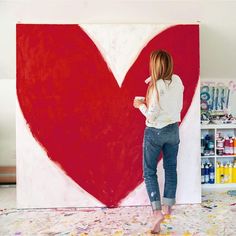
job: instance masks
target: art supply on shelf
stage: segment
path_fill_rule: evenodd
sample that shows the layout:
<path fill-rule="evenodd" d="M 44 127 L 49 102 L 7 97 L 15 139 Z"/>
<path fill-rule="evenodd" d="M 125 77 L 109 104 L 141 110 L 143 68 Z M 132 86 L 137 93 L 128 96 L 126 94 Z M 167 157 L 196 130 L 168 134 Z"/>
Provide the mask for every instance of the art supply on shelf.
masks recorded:
<path fill-rule="evenodd" d="M 224 141 L 225 141 L 223 137 L 222 137 L 220 133 L 217 133 L 216 140 L 216 151 L 217 155 L 223 155 L 224 153 Z"/>
<path fill-rule="evenodd" d="M 219 184 L 221 182 L 221 178 L 220 167 L 219 163 L 217 163 L 216 168 L 216 183 Z"/>
<path fill-rule="evenodd" d="M 227 163 L 224 167 L 224 183 L 229 183 L 229 164 Z"/>
<path fill-rule="evenodd" d="M 234 149 L 234 155 L 236 155 L 236 137 L 234 137 L 233 147 Z"/>
<path fill-rule="evenodd" d="M 225 138 L 224 145 L 224 153 L 225 155 L 229 155 L 230 143 L 230 141 L 229 137 L 226 136 Z"/>
<path fill-rule="evenodd" d="M 232 182 L 235 183 L 236 183 L 236 162 L 235 160 L 233 167 L 232 174 L 233 172 L 232 176 L 233 174 L 232 178 Z"/>
<path fill-rule="evenodd" d="M 213 125 L 206 126 L 202 126 L 201 141 L 201 154 L 202 158 L 201 173 L 201 184 L 236 184 L 236 153 L 235 155 L 236 147 L 236 127 L 232 125 L 223 125 L 218 126 L 218 125 L 213 126 Z"/>
<path fill-rule="evenodd" d="M 229 183 L 233 183 L 233 164 L 231 163 L 229 163 Z"/>
<path fill-rule="evenodd" d="M 214 184 L 215 180 L 215 175 L 214 166 L 211 164 L 209 164 L 209 183 Z"/>
<path fill-rule="evenodd" d="M 229 147 L 229 155 L 233 155 L 234 153 L 234 148 L 233 144 L 234 146 L 234 141 L 232 137 L 230 138 Z"/>
<path fill-rule="evenodd" d="M 209 184 L 214 184 L 215 182 L 215 169 L 213 164 L 209 162 L 205 162 L 207 163 L 202 163 L 201 166 L 201 183 L 204 184 L 211 183 Z"/>
<path fill-rule="evenodd" d="M 204 184 L 205 182 L 205 168 L 203 163 L 202 162 L 201 169 L 201 184 Z"/>
<path fill-rule="evenodd" d="M 211 137 L 208 133 L 204 138 L 202 135 L 201 142 L 201 155 L 204 156 L 209 156 L 214 155 L 214 139 L 212 135 Z"/>
<path fill-rule="evenodd" d="M 205 178 L 204 179 L 205 183 L 209 183 L 209 169 L 208 164 L 205 164 L 205 169 L 204 167 L 205 172 L 204 170 L 205 173 L 204 174 Z"/>
<path fill-rule="evenodd" d="M 201 138 L 201 155 L 204 156 L 205 143 L 205 139 L 203 135 Z"/>
<path fill-rule="evenodd" d="M 224 183 L 224 167 L 223 163 L 220 163 L 220 169 L 219 167 L 220 171 L 220 183 Z"/>

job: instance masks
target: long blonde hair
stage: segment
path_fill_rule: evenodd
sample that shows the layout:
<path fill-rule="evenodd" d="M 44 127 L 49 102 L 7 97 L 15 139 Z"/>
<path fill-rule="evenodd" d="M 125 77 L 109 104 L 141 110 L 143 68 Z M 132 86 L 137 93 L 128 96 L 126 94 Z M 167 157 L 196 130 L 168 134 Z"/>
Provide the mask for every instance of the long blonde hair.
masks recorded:
<path fill-rule="evenodd" d="M 163 50 L 158 50 L 151 52 L 150 57 L 149 68 L 151 77 L 151 81 L 149 84 L 149 85 L 146 96 L 146 100 L 147 106 L 149 105 L 150 95 L 156 89 L 156 82 L 161 79 L 165 81 L 173 81 L 171 80 L 173 73 L 173 60 L 171 55 L 167 52 Z M 159 96 L 157 91 L 157 94 L 157 98 L 159 101 Z"/>

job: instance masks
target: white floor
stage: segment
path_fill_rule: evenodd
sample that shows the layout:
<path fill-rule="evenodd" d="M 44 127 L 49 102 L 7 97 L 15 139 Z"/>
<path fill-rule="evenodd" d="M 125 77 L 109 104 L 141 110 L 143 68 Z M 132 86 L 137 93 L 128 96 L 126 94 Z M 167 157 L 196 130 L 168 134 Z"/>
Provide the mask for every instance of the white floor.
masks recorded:
<path fill-rule="evenodd" d="M 14 185 L 0 185 L 0 209 L 3 209 L 16 208 L 16 186 Z"/>
<path fill-rule="evenodd" d="M 151 212 L 151 208 L 146 206 L 132 207 L 122 207 L 110 209 L 106 208 L 65 208 L 43 209 L 16 209 L 16 191 L 15 186 L 0 186 L 0 236 L 16 235 L 20 236 L 25 235 L 43 235 L 53 236 L 57 235 L 82 236 L 123 236 L 151 235 L 150 232 L 152 217 Z M 202 200 L 202 204 L 182 205 L 178 205 L 174 206 L 172 214 L 161 223 L 161 236 L 236 236 L 236 226 L 235 222 L 236 212 L 236 196 L 227 190 L 220 191 L 207 190 L 203 190 Z"/>

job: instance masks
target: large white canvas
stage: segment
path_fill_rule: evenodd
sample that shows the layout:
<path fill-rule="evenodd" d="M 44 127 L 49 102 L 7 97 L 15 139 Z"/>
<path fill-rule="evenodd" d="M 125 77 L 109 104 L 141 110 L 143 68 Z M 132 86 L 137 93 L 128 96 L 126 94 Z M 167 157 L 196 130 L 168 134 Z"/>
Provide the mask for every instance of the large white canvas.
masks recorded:
<path fill-rule="evenodd" d="M 34 139 L 27 126 L 17 102 L 16 115 L 17 153 L 17 206 L 21 208 L 30 207 L 92 207 L 96 206 L 100 207 L 104 205 L 80 187 L 71 179 L 54 163 L 48 158 L 45 152 L 35 139 Z M 153 36 L 165 29 L 168 25 L 149 24 L 127 25 L 101 25 L 84 24 L 80 25 L 93 40 L 105 58 L 116 78 L 120 86 L 128 69 L 135 59 L 140 51 Z M 180 136 L 181 140 L 180 149 L 178 157 L 178 175 L 177 204 L 190 203 L 199 203 L 201 199 L 200 170 L 200 130 L 199 117 L 200 113 L 199 104 L 199 84 L 191 105 L 180 127 Z M 120 206 L 137 205 L 145 205 L 149 204 L 144 184 L 142 183 L 121 202 Z M 162 160 L 158 167 L 159 182 L 163 185 Z"/>

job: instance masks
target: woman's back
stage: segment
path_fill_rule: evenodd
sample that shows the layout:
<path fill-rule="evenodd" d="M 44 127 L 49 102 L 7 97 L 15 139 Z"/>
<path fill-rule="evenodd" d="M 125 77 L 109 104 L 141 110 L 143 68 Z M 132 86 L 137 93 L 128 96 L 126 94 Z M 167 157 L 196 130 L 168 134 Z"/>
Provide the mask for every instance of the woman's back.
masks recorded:
<path fill-rule="evenodd" d="M 156 83 L 156 89 L 153 89 L 152 93 L 150 97 L 148 109 L 145 105 L 140 106 L 140 110 L 146 117 L 146 125 L 150 127 L 161 128 L 167 125 L 180 121 L 180 113 L 182 109 L 183 101 L 183 93 L 184 87 L 180 78 L 178 75 L 173 74 L 171 80 L 165 80 L 159 79 Z"/>

